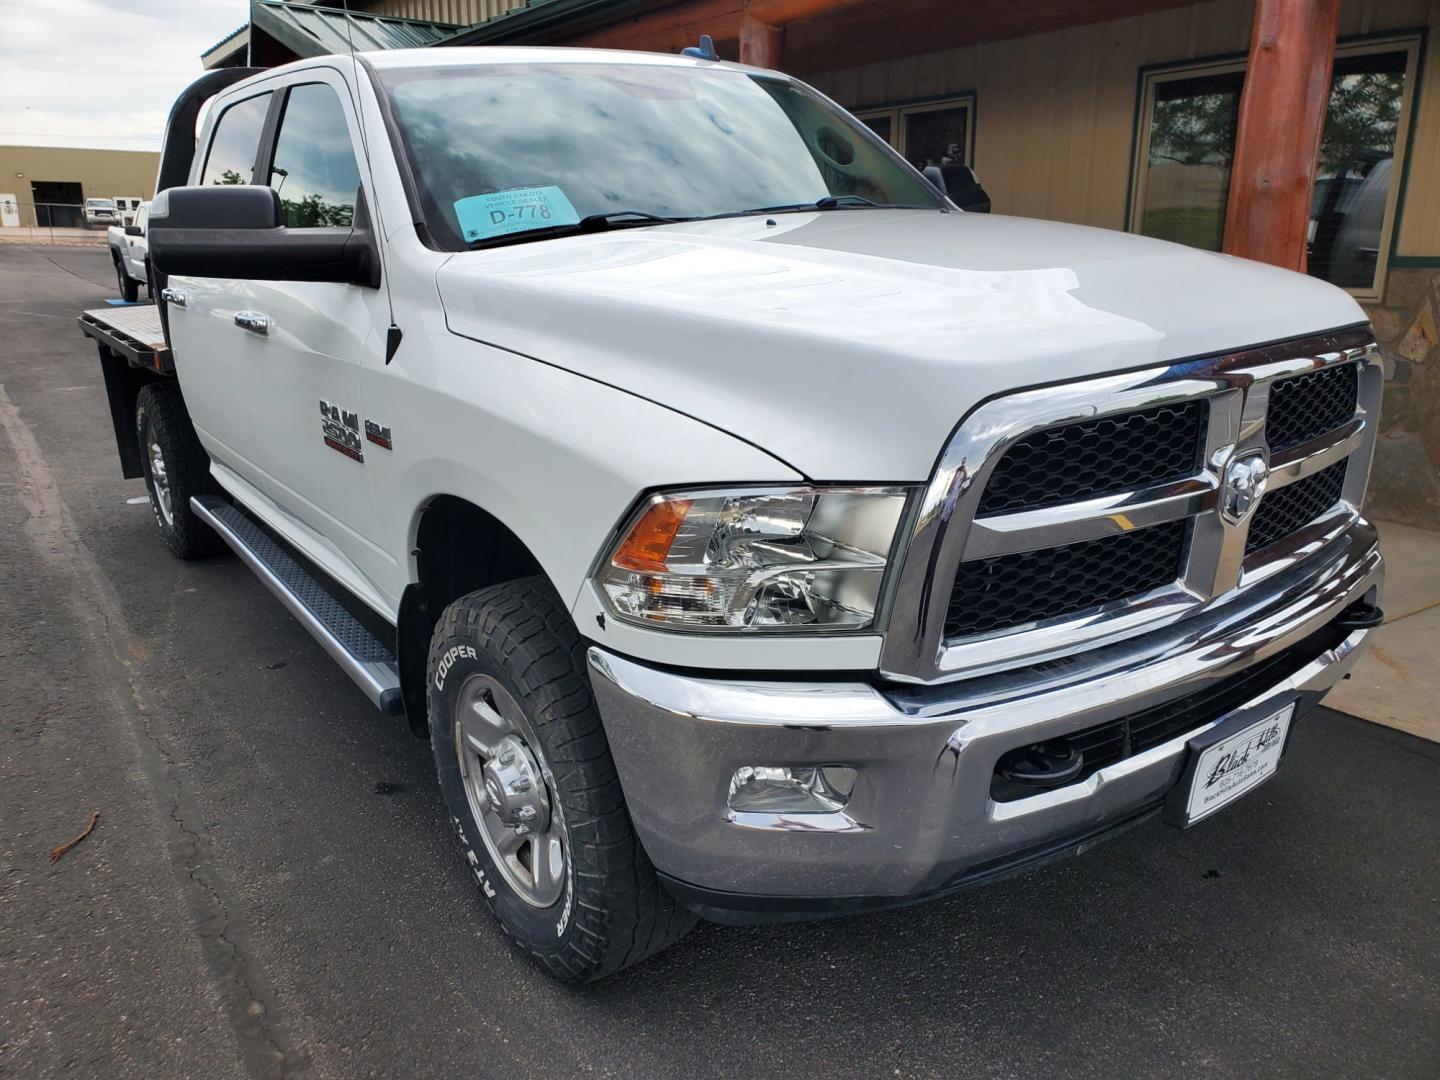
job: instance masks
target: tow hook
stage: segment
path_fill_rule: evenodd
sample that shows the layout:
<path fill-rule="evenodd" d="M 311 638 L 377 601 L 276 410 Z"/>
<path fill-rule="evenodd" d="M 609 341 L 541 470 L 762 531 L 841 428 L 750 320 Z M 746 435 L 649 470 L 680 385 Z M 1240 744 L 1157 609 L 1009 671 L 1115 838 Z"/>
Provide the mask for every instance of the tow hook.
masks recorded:
<path fill-rule="evenodd" d="M 1064 740 L 1029 745 L 1010 751 L 1001 757 L 997 763 L 997 771 L 1003 778 L 1023 785 L 1040 788 L 1049 788 L 1061 786 L 1073 780 L 1082 770 L 1084 763 L 1083 754 Z"/>
<path fill-rule="evenodd" d="M 1383 610 L 1376 605 L 1361 601 L 1346 609 L 1336 618 L 1332 625 L 1336 628 L 1348 632 L 1373 628 L 1380 625 L 1384 620 Z"/>

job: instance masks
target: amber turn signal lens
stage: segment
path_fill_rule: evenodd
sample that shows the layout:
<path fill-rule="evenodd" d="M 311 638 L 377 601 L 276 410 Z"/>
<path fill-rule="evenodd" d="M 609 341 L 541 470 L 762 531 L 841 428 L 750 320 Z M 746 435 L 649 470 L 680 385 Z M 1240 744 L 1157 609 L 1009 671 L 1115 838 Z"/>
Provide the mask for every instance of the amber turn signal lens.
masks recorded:
<path fill-rule="evenodd" d="M 666 560 L 679 528 L 694 500 L 682 499 L 656 502 L 644 513 L 631 529 L 612 559 L 613 565 L 630 570 L 663 573 L 667 570 Z"/>

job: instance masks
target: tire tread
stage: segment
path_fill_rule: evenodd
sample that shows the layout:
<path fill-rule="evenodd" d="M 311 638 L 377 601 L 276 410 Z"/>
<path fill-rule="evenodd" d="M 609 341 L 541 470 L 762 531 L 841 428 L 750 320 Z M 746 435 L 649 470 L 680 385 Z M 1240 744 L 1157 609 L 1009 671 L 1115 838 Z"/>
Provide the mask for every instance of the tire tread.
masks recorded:
<path fill-rule="evenodd" d="M 553 949 L 538 948 L 523 940 L 501 919 L 501 925 L 516 946 L 553 974 L 571 981 L 593 981 L 635 964 L 677 941 L 695 925 L 696 916 L 665 892 L 634 831 L 586 672 L 584 641 L 546 579 L 535 576 L 499 584 L 461 597 L 445 610 L 432 641 L 471 640 L 502 665 L 522 692 L 521 702 L 536 727 L 563 799 L 576 883 L 573 913 L 577 933 Z M 432 645 L 428 678 L 432 688 L 440 650 Z M 447 738 L 448 724 L 432 716 L 432 730 Z M 583 846 L 584 868 L 574 850 Z"/>
<path fill-rule="evenodd" d="M 218 489 L 209 471 L 209 459 L 198 439 L 178 386 L 170 382 L 151 382 L 140 388 L 136 408 L 136 428 L 147 485 L 163 539 L 174 555 L 185 560 L 217 553 L 223 549 L 223 542 L 215 532 L 192 512 L 190 501 L 191 496 L 215 493 Z M 154 495 L 151 489 L 145 433 L 147 424 L 154 428 L 166 466 L 172 497 L 172 524 L 167 527 L 154 504 Z"/>

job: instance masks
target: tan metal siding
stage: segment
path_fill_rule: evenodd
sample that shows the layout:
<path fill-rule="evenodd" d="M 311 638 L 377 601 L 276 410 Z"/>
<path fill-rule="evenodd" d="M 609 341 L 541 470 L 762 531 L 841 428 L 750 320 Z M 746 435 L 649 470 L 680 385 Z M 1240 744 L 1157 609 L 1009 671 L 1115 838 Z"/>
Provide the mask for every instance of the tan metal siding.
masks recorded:
<path fill-rule="evenodd" d="M 1428 26 L 1429 30 L 1419 81 L 1412 107 L 1416 112 L 1413 137 L 1408 150 L 1408 170 L 1401 208 L 1395 255 L 1440 257 L 1440 50 L 1440 0 L 1371 0 L 1363 4 L 1353 4 L 1343 10 L 1343 15 L 1360 14 L 1364 19 L 1343 27 L 1342 32 L 1368 33 Z M 1353 13 L 1352 8 L 1364 9 Z"/>
<path fill-rule="evenodd" d="M 21 202 L 31 202 L 31 181 L 79 182 L 86 198 L 109 197 L 131 197 L 152 198 L 158 168 L 159 152 L 0 145 L 0 192 L 16 195 Z"/>
<path fill-rule="evenodd" d="M 975 166 L 999 212 L 1124 229 L 1140 68 L 1247 52 L 1254 0 L 1213 0 L 1182 8 L 1015 39 L 810 75 L 816 85 L 848 107 L 874 106 L 972 92 L 977 96 Z M 1399 242 L 1399 254 L 1440 255 L 1440 55 L 1440 0 L 1346 0 L 1341 13 L 1341 36 L 1430 27 L 1429 51 L 1417 102 L 1419 113 Z"/>
<path fill-rule="evenodd" d="M 468 26 L 487 20 L 514 8 L 524 6 L 526 0 L 380 0 L 367 6 L 365 10 L 374 14 L 426 20 Z"/>

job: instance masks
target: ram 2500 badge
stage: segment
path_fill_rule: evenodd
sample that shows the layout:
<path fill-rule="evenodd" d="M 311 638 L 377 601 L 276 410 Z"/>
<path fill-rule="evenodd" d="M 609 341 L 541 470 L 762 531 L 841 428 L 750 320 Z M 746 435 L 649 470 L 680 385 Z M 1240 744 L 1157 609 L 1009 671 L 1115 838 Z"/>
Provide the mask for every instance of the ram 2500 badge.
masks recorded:
<path fill-rule="evenodd" d="M 959 211 L 935 186 L 836 105 L 788 76 L 705 59 L 587 51 L 461 48 L 313 59 L 265 72 L 214 72 L 176 102 L 148 228 L 168 347 L 111 346 L 106 376 L 126 475 L 145 476 L 163 539 L 183 559 L 229 544 L 376 703 L 429 739 L 462 855 L 495 915 L 519 947 L 562 978 L 598 978 L 674 942 L 698 916 L 737 922 L 854 912 L 943 895 L 1082 848 L 1151 815 L 1193 825 L 1273 775 L 1308 710 L 1350 666 L 1377 619 L 1382 570 L 1375 529 L 1361 516 L 1383 374 L 1368 325 L 1347 293 L 1305 276 L 1128 234 Z M 193 119 L 204 96 L 215 96 L 197 143 Z"/>

